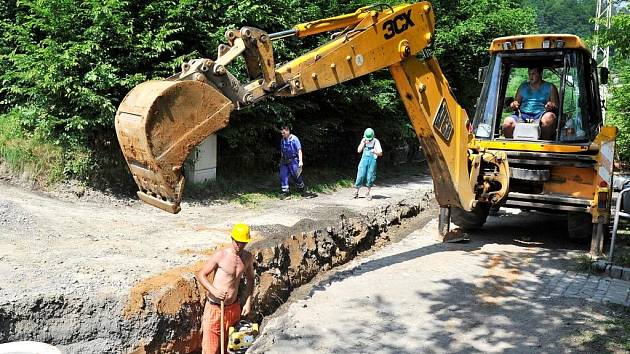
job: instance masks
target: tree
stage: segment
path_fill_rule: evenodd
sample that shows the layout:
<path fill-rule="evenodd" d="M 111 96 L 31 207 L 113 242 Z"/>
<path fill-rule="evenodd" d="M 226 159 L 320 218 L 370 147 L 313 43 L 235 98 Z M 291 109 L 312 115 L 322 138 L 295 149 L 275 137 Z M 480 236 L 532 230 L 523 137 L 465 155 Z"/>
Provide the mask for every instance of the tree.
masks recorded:
<path fill-rule="evenodd" d="M 373 4 L 373 0 L 279 0 L 275 1 L 187 0 L 9 0 L 0 4 L 0 24 L 3 34 L 0 39 L 0 79 L 3 83 L 0 93 L 0 112 L 19 118 L 20 127 L 28 134 L 36 133 L 64 150 L 64 170 L 68 176 L 88 177 L 114 170 L 126 171 L 113 130 L 114 113 L 122 98 L 133 86 L 147 79 L 171 76 L 188 59 L 198 57 L 214 58 L 217 46 L 224 41 L 226 29 L 248 25 L 272 32 L 287 29 L 298 23 L 351 12 L 362 6 Z M 306 96 L 289 99 L 270 99 L 255 107 L 234 113 L 229 127 L 219 132 L 220 166 L 274 169 L 273 155 L 277 150 L 277 127 L 282 123 L 292 124 L 311 153 L 310 163 L 323 166 L 336 162 L 348 166 L 348 159 L 356 156 L 353 146 L 365 127 L 373 126 L 384 143 L 391 148 L 412 136 L 410 126 L 387 69 L 372 75 Z M 534 31 L 534 13 L 532 9 L 520 9 L 516 0 L 449 0 L 434 2 L 438 21 L 434 48 L 448 78 L 466 107 L 471 108 L 479 89 L 475 79 L 478 67 L 484 64 L 490 39 L 497 36 Z M 325 36 L 274 42 L 278 62 L 286 61 L 327 40 Z M 242 62 L 238 61 L 229 69 L 244 73 Z M 400 1 L 385 1 L 394 5 Z"/>
<path fill-rule="evenodd" d="M 523 0 L 523 5 L 535 8 L 537 13 L 536 20 L 539 33 L 565 33 L 578 35 L 583 38 L 591 37 L 594 27 L 591 19 L 595 16 L 597 0 Z"/>
<path fill-rule="evenodd" d="M 478 68 L 487 64 L 489 56 L 488 51 L 492 39 L 498 37 L 519 34 L 527 34 L 535 32 L 535 11 L 531 8 L 522 8 L 518 1 L 503 0 L 499 1 L 481 0 L 462 0 L 458 1 L 445 1 L 435 2 L 437 23 L 435 47 L 435 53 L 446 76 L 452 86 L 456 89 L 455 94 L 463 105 L 471 113 L 482 86 L 476 80 Z"/>
<path fill-rule="evenodd" d="M 604 43 L 610 45 L 615 54 L 611 67 L 611 77 L 613 78 L 610 84 L 610 96 L 607 103 L 608 114 L 607 123 L 618 127 L 619 131 L 617 142 L 617 151 L 622 162 L 626 165 L 630 163 L 630 121 L 628 118 L 630 115 L 630 94 L 630 39 L 627 37 L 630 32 L 630 14 L 618 14 L 612 18 L 610 30 L 603 34 Z"/>

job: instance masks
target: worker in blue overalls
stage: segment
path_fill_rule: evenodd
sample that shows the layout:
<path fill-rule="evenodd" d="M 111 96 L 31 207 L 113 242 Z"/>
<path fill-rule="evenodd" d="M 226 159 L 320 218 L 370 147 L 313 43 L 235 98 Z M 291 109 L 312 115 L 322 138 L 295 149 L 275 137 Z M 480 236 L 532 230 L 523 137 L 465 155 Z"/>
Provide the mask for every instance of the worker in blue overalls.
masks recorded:
<path fill-rule="evenodd" d="M 300 141 L 297 136 L 291 134 L 289 126 L 283 126 L 281 129 L 282 138 L 280 144 L 281 157 L 280 164 L 280 180 L 282 193 L 281 198 L 283 199 L 289 196 L 289 178 L 291 177 L 295 182 L 297 188 L 301 194 L 304 194 L 305 185 L 301 175 L 303 164 L 303 155 Z"/>
<path fill-rule="evenodd" d="M 375 134 L 373 128 L 367 128 L 364 133 L 364 136 L 357 149 L 357 152 L 362 154 L 362 156 L 358 167 L 356 180 L 354 185 L 355 191 L 353 198 L 358 198 L 360 189 L 363 184 L 367 187 L 367 192 L 366 197 L 368 201 L 372 199 L 370 193 L 376 178 L 377 157 L 382 156 L 383 152 L 379 140 L 375 138 Z"/>

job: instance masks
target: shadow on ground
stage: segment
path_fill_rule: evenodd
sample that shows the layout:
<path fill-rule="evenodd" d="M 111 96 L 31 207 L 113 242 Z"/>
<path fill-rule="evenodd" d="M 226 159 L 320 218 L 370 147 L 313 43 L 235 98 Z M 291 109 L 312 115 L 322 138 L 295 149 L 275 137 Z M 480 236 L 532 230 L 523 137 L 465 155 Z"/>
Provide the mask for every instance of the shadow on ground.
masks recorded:
<path fill-rule="evenodd" d="M 396 297 L 354 295 L 345 303 L 343 311 L 358 315 L 340 319 L 337 315 L 334 325 L 322 323 L 322 328 L 304 324 L 297 335 L 284 332 L 278 334 L 278 340 L 293 347 L 307 348 L 313 352 L 350 353 L 478 353 L 493 352 L 526 353 L 538 352 L 553 353 L 626 353 L 630 344 L 630 314 L 627 308 L 606 306 L 578 298 L 544 298 L 548 289 L 540 280 L 548 269 L 569 269 L 572 265 L 570 254 L 587 250 L 588 244 L 569 241 L 565 231 L 566 219 L 560 216 L 531 213 L 510 214 L 502 212 L 496 217 L 491 217 L 484 230 L 470 234 L 472 241 L 467 244 L 434 244 L 370 260 L 338 273 L 314 286 L 309 295 L 325 290 L 331 284 L 440 253 L 457 251 L 465 256 L 475 255 L 481 271 L 476 277 L 465 276 L 467 269 L 462 269 L 433 280 L 432 291 L 414 290 L 416 301 L 405 301 L 403 307 Z M 377 313 L 376 319 L 366 323 L 359 320 L 361 313 Z M 368 284 L 373 288 L 391 286 L 387 279 L 382 279 L 382 283 Z M 430 268 L 439 271 L 440 266 Z"/>

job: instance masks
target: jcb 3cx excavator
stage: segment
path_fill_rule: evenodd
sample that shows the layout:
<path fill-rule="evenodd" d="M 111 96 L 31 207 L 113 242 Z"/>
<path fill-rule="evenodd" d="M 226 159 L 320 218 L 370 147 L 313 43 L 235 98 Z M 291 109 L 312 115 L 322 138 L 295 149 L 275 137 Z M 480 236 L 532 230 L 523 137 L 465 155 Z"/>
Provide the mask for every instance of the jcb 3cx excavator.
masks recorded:
<path fill-rule="evenodd" d="M 592 251 L 598 253 L 602 247 L 604 227 L 609 221 L 613 155 L 617 129 L 603 126 L 598 88 L 597 69 L 582 41 L 572 35 L 540 35 L 499 38 L 492 41 L 490 66 L 479 72 L 485 82 L 473 122 L 457 102 L 435 58 L 426 50 L 434 38 L 435 17 L 431 3 L 421 2 L 396 6 L 378 5 L 361 8 L 354 13 L 297 25 L 292 29 L 272 34 L 250 26 L 226 32 L 227 43 L 219 46 L 217 59 L 196 59 L 183 64 L 181 72 L 164 80 L 150 81 L 138 85 L 125 97 L 116 114 L 116 129 L 120 145 L 139 189 L 138 195 L 145 202 L 172 213 L 179 212 L 184 186 L 182 165 L 192 149 L 210 135 L 228 124 L 231 112 L 256 103 L 269 96 L 296 96 L 323 89 L 385 68 L 390 71 L 410 119 L 422 145 L 434 182 L 435 195 L 440 207 L 440 233 L 446 235 L 451 221 L 463 228 L 477 228 L 483 225 L 491 207 L 505 205 L 518 208 L 567 212 L 571 234 L 588 228 L 588 235 L 593 234 Z M 534 65 L 545 68 L 546 78 L 558 86 L 560 99 L 555 139 L 540 141 L 535 129 L 523 129 L 530 133 L 516 139 L 503 137 L 501 120 L 505 118 L 503 102 L 519 80 L 527 80 L 522 71 Z M 272 43 L 286 37 L 304 37 L 334 31 L 329 42 L 285 64 L 275 65 Z M 239 56 L 243 56 L 251 82 L 243 84 L 226 68 Z"/>

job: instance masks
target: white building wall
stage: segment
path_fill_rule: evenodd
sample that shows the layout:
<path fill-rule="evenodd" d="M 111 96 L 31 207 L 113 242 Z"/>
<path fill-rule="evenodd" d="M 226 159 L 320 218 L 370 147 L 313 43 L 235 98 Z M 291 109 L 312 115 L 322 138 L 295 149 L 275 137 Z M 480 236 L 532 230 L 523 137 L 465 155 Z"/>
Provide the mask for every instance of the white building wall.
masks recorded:
<path fill-rule="evenodd" d="M 186 166 L 184 171 L 186 179 L 188 183 L 203 183 L 207 181 L 216 179 L 217 153 L 217 142 L 216 135 L 212 134 L 207 138 L 191 152 L 186 162 Z"/>

